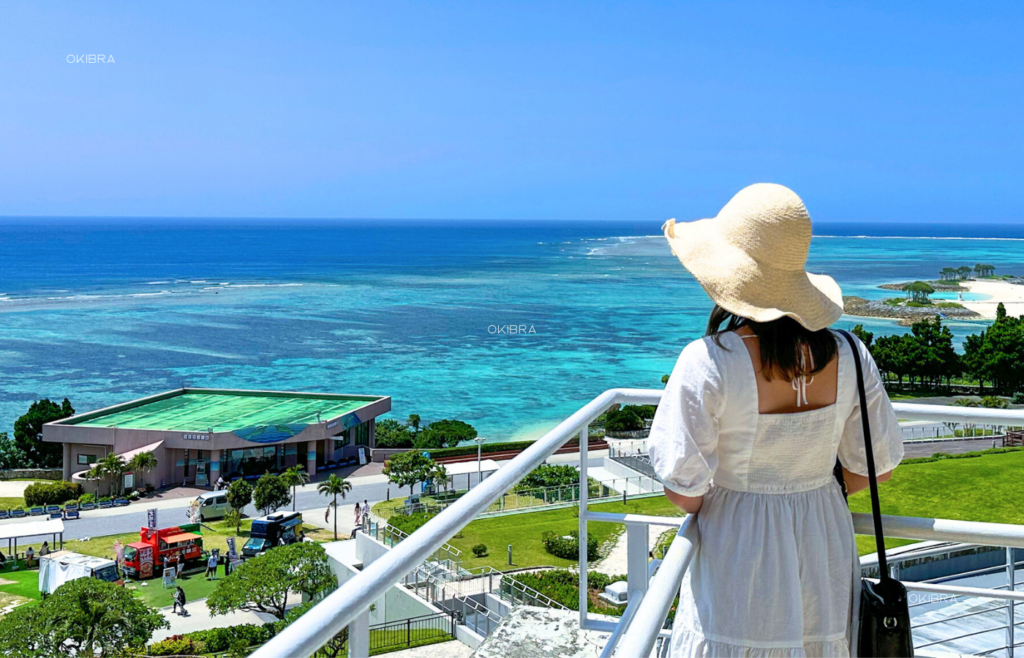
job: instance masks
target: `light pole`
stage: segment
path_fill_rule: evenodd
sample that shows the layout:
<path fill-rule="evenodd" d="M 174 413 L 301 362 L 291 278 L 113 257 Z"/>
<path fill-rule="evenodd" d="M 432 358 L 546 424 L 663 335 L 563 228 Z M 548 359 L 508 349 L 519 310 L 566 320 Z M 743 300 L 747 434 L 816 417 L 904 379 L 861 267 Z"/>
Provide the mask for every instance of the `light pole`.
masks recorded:
<path fill-rule="evenodd" d="M 481 459 L 482 453 L 482 444 L 484 443 L 485 439 L 481 437 L 477 437 L 473 439 L 477 443 L 478 449 L 478 486 L 482 481 L 482 463 Z"/>

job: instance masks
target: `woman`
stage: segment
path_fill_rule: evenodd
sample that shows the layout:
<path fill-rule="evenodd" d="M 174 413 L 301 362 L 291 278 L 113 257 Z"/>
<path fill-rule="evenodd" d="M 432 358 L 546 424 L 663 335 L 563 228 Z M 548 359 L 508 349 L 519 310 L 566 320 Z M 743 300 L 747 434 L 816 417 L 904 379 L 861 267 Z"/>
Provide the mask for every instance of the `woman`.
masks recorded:
<path fill-rule="evenodd" d="M 826 328 L 842 315 L 841 290 L 831 278 L 804 271 L 811 237 L 811 221 L 799 196 L 780 185 L 758 184 L 740 191 L 715 218 L 682 224 L 669 220 L 663 229 L 675 254 L 715 302 L 705 337 L 685 347 L 669 379 L 650 432 L 649 456 L 671 502 L 696 517 L 701 541 L 683 583 L 672 636 L 672 656 L 853 656 L 860 577 L 852 520 L 833 470 L 838 456 L 849 493 L 868 487 L 860 413 L 866 413 L 871 423 L 877 479 L 884 482 L 903 456 L 901 433 L 874 362 L 863 344 L 856 342 L 864 367 L 868 409 L 860 409 L 853 356 L 847 340 Z"/>

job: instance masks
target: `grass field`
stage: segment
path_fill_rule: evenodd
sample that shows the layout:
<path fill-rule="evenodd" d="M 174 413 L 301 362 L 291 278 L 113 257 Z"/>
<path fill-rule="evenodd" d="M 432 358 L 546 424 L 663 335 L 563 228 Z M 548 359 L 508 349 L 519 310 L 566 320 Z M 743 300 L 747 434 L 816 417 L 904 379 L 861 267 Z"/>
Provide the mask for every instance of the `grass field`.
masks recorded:
<path fill-rule="evenodd" d="M 570 531 L 578 529 L 578 519 L 573 508 L 563 508 L 558 510 L 540 511 L 480 519 L 469 524 L 448 543 L 462 551 L 463 568 L 489 566 L 500 570 L 509 568 L 507 546 L 512 544 L 513 567 L 538 566 L 565 567 L 575 565 L 576 561 L 559 558 L 548 553 L 540 540 L 544 532 L 551 531 L 559 535 L 568 535 Z M 620 501 L 593 504 L 589 507 L 594 511 L 678 516 L 681 512 L 662 496 L 629 500 L 625 505 Z M 591 522 L 588 526 L 588 533 L 599 538 L 602 555 L 625 529 L 622 524 Z M 472 547 L 481 543 L 488 547 L 488 555 L 478 559 L 471 551 Z"/>
<path fill-rule="evenodd" d="M 882 513 L 894 515 L 1013 524 L 1024 524 L 1024 489 L 1020 487 L 1021 475 L 1024 470 L 1024 451 L 904 465 L 895 470 L 890 480 L 879 487 Z M 851 511 L 869 513 L 871 509 L 869 492 L 865 490 L 849 498 Z M 874 538 L 869 536 L 858 536 L 858 545 L 862 554 L 874 552 Z M 887 546 L 903 545 L 914 542 L 903 540 L 887 540 Z"/>
<path fill-rule="evenodd" d="M 92 538 L 87 541 L 74 540 L 65 542 L 64 549 L 78 553 L 114 559 L 114 541 L 119 540 L 125 545 L 139 540 L 138 532 Z M 38 569 L 29 571 L 25 570 L 0 574 L 0 578 L 17 579 L 18 585 L 0 585 L 0 594 L 5 593 L 39 599 L 38 586 Z M 173 589 L 163 589 L 161 578 L 149 579 L 144 586 L 138 581 L 129 581 L 128 585 L 140 598 L 153 607 L 162 607 L 172 605 L 171 594 Z M 204 549 L 220 548 L 222 554 L 227 552 L 227 538 L 234 535 L 235 529 L 219 521 L 210 523 L 203 527 Z M 204 570 L 192 576 L 183 576 L 179 581 L 189 601 L 205 598 L 213 591 L 218 581 L 207 581 L 203 576 Z M 314 526 L 304 525 L 305 536 L 316 541 L 330 541 L 334 538 L 330 532 Z M 251 520 L 245 520 L 236 546 L 240 549 L 247 537 Z M 217 578 L 224 579 L 222 565 Z M 31 544 L 38 554 L 40 544 Z M 19 543 L 19 552 L 28 547 Z"/>

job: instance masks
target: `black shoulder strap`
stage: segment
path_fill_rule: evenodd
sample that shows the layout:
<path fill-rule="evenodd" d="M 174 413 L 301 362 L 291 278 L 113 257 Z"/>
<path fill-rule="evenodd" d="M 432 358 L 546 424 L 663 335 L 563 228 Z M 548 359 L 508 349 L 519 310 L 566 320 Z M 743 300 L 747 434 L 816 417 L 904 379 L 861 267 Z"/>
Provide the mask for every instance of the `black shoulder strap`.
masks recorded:
<path fill-rule="evenodd" d="M 872 505 L 872 512 L 878 556 L 880 579 L 884 580 L 890 578 L 887 564 L 876 474 L 873 453 L 872 438 L 868 414 L 862 362 L 857 344 L 852 334 L 844 330 L 839 330 L 851 347 L 856 370 L 858 390 L 860 405 L 860 413 L 865 443 L 865 451 Z"/>

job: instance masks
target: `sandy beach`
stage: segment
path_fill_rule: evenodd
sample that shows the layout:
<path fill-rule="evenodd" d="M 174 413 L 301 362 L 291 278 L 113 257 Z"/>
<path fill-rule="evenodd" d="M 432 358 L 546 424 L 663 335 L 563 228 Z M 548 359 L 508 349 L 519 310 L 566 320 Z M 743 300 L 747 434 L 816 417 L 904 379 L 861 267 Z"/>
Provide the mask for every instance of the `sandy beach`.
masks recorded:
<path fill-rule="evenodd" d="M 961 282 L 960 284 L 971 292 L 986 295 L 990 298 L 980 301 L 967 301 L 961 302 L 964 307 L 976 312 L 987 319 L 994 319 L 996 315 L 996 308 L 1000 302 L 1004 304 L 1008 314 L 1012 316 L 1024 315 L 1024 285 L 992 280 L 974 280 Z"/>

